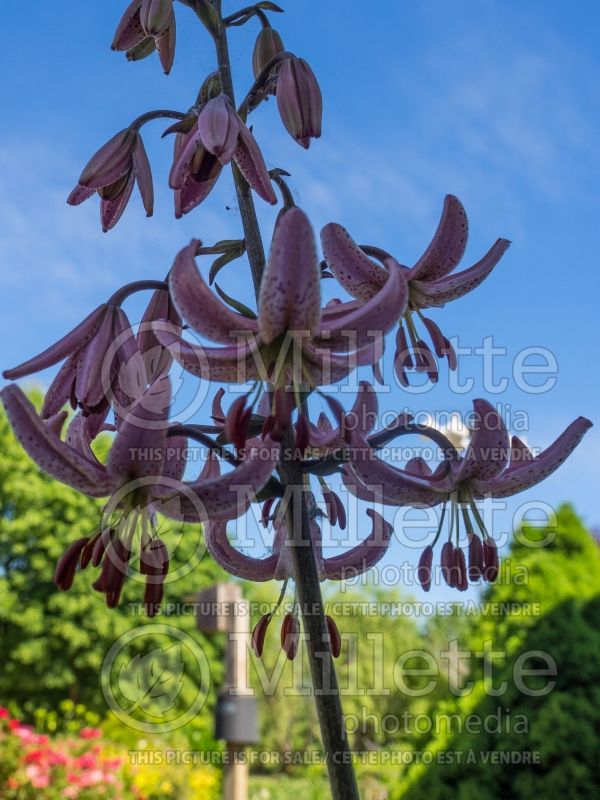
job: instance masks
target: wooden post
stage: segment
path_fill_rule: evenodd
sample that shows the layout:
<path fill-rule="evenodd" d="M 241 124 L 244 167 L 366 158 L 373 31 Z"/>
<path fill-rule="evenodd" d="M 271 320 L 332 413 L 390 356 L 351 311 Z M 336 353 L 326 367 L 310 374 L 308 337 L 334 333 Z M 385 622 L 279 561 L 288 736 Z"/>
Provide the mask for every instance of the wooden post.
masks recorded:
<path fill-rule="evenodd" d="M 257 741 L 255 701 L 252 690 L 248 685 L 247 665 L 250 642 L 250 609 L 248 601 L 243 600 L 241 586 L 231 583 L 220 583 L 190 598 L 198 604 L 198 629 L 207 634 L 228 633 L 226 652 L 226 674 L 225 683 L 220 693 L 217 711 L 217 738 L 226 737 L 226 761 L 224 767 L 224 800 L 247 800 L 249 771 L 246 755 L 246 746 Z"/>

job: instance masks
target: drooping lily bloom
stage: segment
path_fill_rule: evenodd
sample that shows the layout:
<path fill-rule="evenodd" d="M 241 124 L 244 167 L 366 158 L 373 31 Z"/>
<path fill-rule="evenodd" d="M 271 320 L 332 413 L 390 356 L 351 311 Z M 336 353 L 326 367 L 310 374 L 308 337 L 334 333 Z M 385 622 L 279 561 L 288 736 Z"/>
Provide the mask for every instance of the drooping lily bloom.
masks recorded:
<path fill-rule="evenodd" d="M 484 523 L 474 501 L 487 497 L 504 498 L 533 487 L 556 470 L 576 447 L 592 424 L 587 418 L 579 417 L 541 454 L 534 456 L 518 437 L 510 437 L 499 413 L 486 400 L 474 400 L 474 428 L 469 445 L 462 456 L 439 431 L 431 429 L 428 434 L 444 448 L 444 458 L 434 472 L 422 458 L 413 458 L 402 470 L 387 464 L 377 457 L 373 444 L 369 442 L 364 431 L 355 426 L 347 429 L 348 462 L 344 469 L 344 481 L 350 491 L 360 498 L 397 506 L 429 507 L 444 504 L 436 541 L 440 534 L 447 504 L 450 504 L 450 528 L 448 541 L 442 550 L 442 572 L 450 584 L 465 589 L 467 585 L 467 570 L 463 554 L 458 546 L 459 532 L 459 514 L 462 515 L 469 541 L 469 563 L 468 576 L 473 580 L 482 577 L 492 581 L 498 574 L 498 563 L 496 546 Z M 425 575 L 433 552 L 426 549 L 418 571 L 425 589 L 431 584 Z M 477 526 L 483 542 L 475 531 Z M 453 541 L 453 532 L 456 536 L 456 546 Z"/>
<path fill-rule="evenodd" d="M 396 346 L 395 371 L 402 385 L 408 385 L 406 370 L 412 367 L 427 373 L 431 380 L 437 381 L 438 369 L 433 353 L 418 332 L 414 316 L 421 320 L 426 329 L 438 358 L 448 357 L 450 369 L 456 369 L 456 355 L 448 338 L 443 335 L 436 323 L 422 314 L 423 310 L 430 307 L 441 307 L 448 302 L 459 298 L 476 288 L 492 271 L 510 244 L 507 239 L 498 239 L 483 258 L 468 269 L 452 274 L 462 257 L 466 248 L 468 228 L 466 213 L 460 201 L 452 195 L 447 195 L 438 229 L 424 254 L 411 268 L 402 267 L 410 290 L 408 306 L 398 312 L 399 325 Z M 389 254 L 379 248 L 357 245 L 343 227 L 331 222 L 323 228 L 321 235 L 324 254 L 329 269 L 352 296 L 363 302 L 370 300 L 383 286 L 387 278 L 387 263 L 394 260 Z"/>
<path fill-rule="evenodd" d="M 312 229 L 306 216 L 299 208 L 292 208 L 281 217 L 274 234 L 270 256 L 262 278 L 257 318 L 246 316 L 230 308 L 211 291 L 196 268 L 194 258 L 199 242 L 194 241 L 180 252 L 170 273 L 169 286 L 173 303 L 184 320 L 200 335 L 220 343 L 222 347 L 202 347 L 192 344 L 159 324 L 155 328 L 156 336 L 182 366 L 193 374 L 219 382 L 242 383 L 251 380 L 268 382 L 275 388 L 317 386 L 339 381 L 362 363 L 374 363 L 374 347 L 395 322 L 398 308 L 405 306 L 407 299 L 407 286 L 401 270 L 392 265 L 383 288 L 366 303 L 349 302 L 322 309 L 320 299 L 320 272 Z"/>
<path fill-rule="evenodd" d="M 173 8 L 173 0 L 133 0 L 127 8 L 118 25 L 112 44 L 112 49 L 118 51 L 125 51 L 128 60 L 134 61 L 142 59 L 157 51 L 165 74 L 169 74 L 174 60 L 176 41 L 176 20 Z"/>
<path fill-rule="evenodd" d="M 80 176 L 78 184 L 68 197 L 67 202 L 73 206 L 79 205 L 97 192 L 101 199 L 100 210 L 102 228 L 105 233 L 114 227 L 121 217 L 132 195 L 134 184 L 137 183 L 147 216 L 153 216 L 154 195 L 151 168 L 141 135 L 136 129 L 126 128 L 115 135 L 92 157 Z"/>
<path fill-rule="evenodd" d="M 294 140 L 307 150 L 312 139 L 321 137 L 322 113 L 322 97 L 319 85 L 313 72 L 307 63 L 302 59 L 292 56 L 283 60 L 278 70 L 276 86 L 276 97 L 278 108 L 283 124 Z"/>
<path fill-rule="evenodd" d="M 278 202 L 261 152 L 251 132 L 240 118 L 228 97 L 222 94 L 208 101 L 200 113 L 196 125 L 186 134 L 178 134 L 173 163 L 168 183 L 176 192 L 176 217 L 188 213 L 206 198 L 218 180 L 223 166 L 233 159 L 248 183 L 262 199 L 272 204 Z"/>
<path fill-rule="evenodd" d="M 67 402 L 74 408 L 80 407 L 89 418 L 90 434 L 95 436 L 94 426 L 103 424 L 113 395 L 118 390 L 122 368 L 128 365 L 133 369 L 132 359 L 139 357 L 136 339 L 128 319 L 120 306 L 109 301 L 99 306 L 68 334 L 38 355 L 18 366 L 3 372 L 4 379 L 15 380 L 48 368 L 66 359 L 51 384 L 45 396 L 42 411 L 42 418 L 47 419 L 59 412 Z"/>
<path fill-rule="evenodd" d="M 81 414 L 76 415 L 68 428 L 66 440 L 60 438 L 60 426 L 53 418 L 47 423 L 38 416 L 32 404 L 18 387 L 12 383 L 0 392 L 12 429 L 25 450 L 41 469 L 59 481 L 91 497 L 109 497 L 101 529 L 91 536 L 79 550 L 83 564 L 91 561 L 97 566 L 106 553 L 113 566 L 106 563 L 96 587 L 117 601 L 129 561 L 136 531 L 141 530 L 142 553 L 156 537 L 155 515 L 158 508 L 176 519 L 199 521 L 232 519 L 246 511 L 253 497 L 267 482 L 278 459 L 279 449 L 269 439 L 248 448 L 236 469 L 222 477 L 212 471 L 212 461 L 196 481 L 186 482 L 182 480 L 187 439 L 180 435 L 169 436 L 168 413 L 171 401 L 170 379 L 162 377 L 145 391 L 122 421 L 105 465 L 98 461 L 90 446 L 91 440 Z M 164 554 L 153 553 L 152 557 L 148 556 L 144 574 L 150 575 L 155 568 L 160 576 L 165 563 Z M 78 561 L 69 550 L 65 555 L 68 568 L 61 576 L 60 584 L 67 584 Z M 148 592 L 149 601 L 156 602 L 156 593 Z M 64 422 L 66 414 L 61 412 L 58 422 Z"/>

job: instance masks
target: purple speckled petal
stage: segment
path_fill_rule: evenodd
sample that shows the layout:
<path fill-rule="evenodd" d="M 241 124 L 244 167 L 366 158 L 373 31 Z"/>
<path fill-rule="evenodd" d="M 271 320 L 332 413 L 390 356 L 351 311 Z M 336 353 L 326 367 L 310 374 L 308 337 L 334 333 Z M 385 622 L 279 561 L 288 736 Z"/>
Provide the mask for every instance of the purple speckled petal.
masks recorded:
<path fill-rule="evenodd" d="M 185 179 L 189 175 L 189 171 L 190 164 L 196 152 L 201 145 L 201 133 L 197 124 L 186 134 L 178 137 L 176 151 L 169 176 L 169 186 L 173 189 L 182 189 Z"/>
<path fill-rule="evenodd" d="M 0 392 L 9 421 L 17 438 L 25 450 L 40 468 L 56 479 L 77 490 L 94 497 L 99 497 L 111 494 L 115 483 L 105 468 L 94 463 L 81 455 L 59 439 L 38 415 L 31 403 L 18 386 L 12 384 L 3 388 Z"/>
<path fill-rule="evenodd" d="M 175 192 L 175 214 L 176 218 L 180 218 L 195 208 L 206 199 L 214 187 L 221 173 L 222 168 L 219 164 L 219 169 L 209 179 L 202 181 L 198 181 L 190 175 L 186 176 L 180 189 Z"/>
<path fill-rule="evenodd" d="M 227 522 L 222 521 L 214 521 L 207 525 L 205 537 L 207 550 L 216 562 L 229 573 L 237 577 L 258 582 L 273 580 L 279 557 L 277 553 L 263 558 L 257 558 L 241 554 L 229 541 L 226 531 Z"/>
<path fill-rule="evenodd" d="M 324 559 L 323 564 L 324 574 L 327 579 L 340 580 L 352 578 L 365 572 L 381 560 L 388 550 L 394 528 L 379 514 L 371 509 L 367 509 L 367 514 L 372 518 L 372 531 L 361 543 L 350 550 L 340 555 Z"/>
<path fill-rule="evenodd" d="M 140 11 L 142 0 L 132 0 L 123 15 L 116 30 L 112 44 L 112 50 L 123 51 L 128 50 L 140 43 L 147 36 L 142 27 L 140 19 Z"/>
<path fill-rule="evenodd" d="M 234 332 L 252 334 L 258 332 L 258 324 L 256 320 L 248 318 L 230 308 L 210 290 L 196 266 L 195 261 L 196 250 L 200 243 L 198 240 L 192 240 L 190 244 L 179 252 L 169 276 L 169 287 L 172 300 L 181 317 L 198 333 L 214 341 L 229 345 L 242 341 L 242 337 L 235 336 Z"/>
<path fill-rule="evenodd" d="M 237 149 L 234 155 L 234 159 L 240 171 L 253 190 L 264 200 L 273 205 L 277 203 L 277 197 L 273 188 L 263 156 L 253 135 L 245 125 L 241 125 Z"/>
<path fill-rule="evenodd" d="M 313 333 L 320 321 L 320 274 L 313 231 L 308 218 L 299 208 L 293 208 L 284 214 L 276 228 L 273 238 L 269 259 L 263 275 L 260 292 L 258 325 L 264 342 L 268 344 L 280 335 L 289 332 Z"/>
<path fill-rule="evenodd" d="M 103 385 L 103 367 L 107 352 L 113 340 L 114 332 L 115 306 L 106 306 L 104 315 L 98 328 L 93 337 L 82 351 L 75 384 L 75 395 L 82 408 L 91 409 L 98 405 L 110 389 L 110 385 Z"/>
<path fill-rule="evenodd" d="M 42 418 L 46 419 L 58 413 L 66 403 L 70 402 L 73 396 L 76 376 L 80 355 L 80 351 L 75 351 L 65 362 L 53 380 L 44 397 L 41 413 Z"/>
<path fill-rule="evenodd" d="M 102 304 L 92 312 L 78 325 L 61 339 L 40 354 L 12 369 L 3 372 L 3 378 L 10 380 L 17 379 L 52 366 L 67 357 L 86 344 L 95 334 L 107 309 L 106 304 Z"/>
<path fill-rule="evenodd" d="M 96 193 L 96 190 L 85 187 L 78 184 L 72 191 L 67 199 L 67 203 L 72 206 L 76 206 L 84 202 Z"/>
<path fill-rule="evenodd" d="M 444 205 L 440 222 L 432 240 L 425 252 L 410 271 L 409 280 L 417 279 L 427 281 L 434 281 L 447 275 L 457 266 L 464 254 L 468 236 L 468 222 L 464 208 L 456 196 L 447 195 L 444 201 Z"/>
<path fill-rule="evenodd" d="M 167 374 L 172 364 L 173 359 L 169 352 L 159 343 L 152 329 L 152 323 L 161 320 L 167 321 L 177 333 L 181 333 L 181 319 L 173 303 L 167 290 L 156 290 L 153 294 L 140 324 L 137 338 L 139 350 L 142 355 L 148 382 L 151 383 L 162 374 Z"/>
<path fill-rule="evenodd" d="M 405 313 L 408 301 L 408 285 L 402 270 L 395 262 L 390 262 L 387 280 L 381 289 L 357 309 L 350 311 L 345 315 L 323 320 L 319 334 L 325 344 L 329 341 L 334 349 L 358 349 L 386 334 Z"/>
<path fill-rule="evenodd" d="M 100 210 L 101 222 L 103 232 L 107 232 L 115 226 L 121 217 L 131 197 L 135 181 L 135 174 L 132 168 L 126 183 L 115 199 L 101 198 Z"/>
<path fill-rule="evenodd" d="M 433 306 L 442 306 L 447 302 L 460 298 L 480 285 L 485 278 L 490 274 L 510 245 L 510 241 L 503 239 L 499 239 L 482 259 L 470 268 L 432 282 L 424 280 L 410 280 L 411 304 L 416 307 L 423 308 Z"/>
<path fill-rule="evenodd" d="M 155 38 L 156 49 L 159 55 L 159 58 L 165 74 L 169 74 L 173 65 L 174 61 L 176 45 L 176 20 L 174 11 L 172 11 L 168 25 L 162 34 Z"/>
<path fill-rule="evenodd" d="M 260 355 L 257 351 L 255 344 L 242 343 L 238 345 L 214 348 L 198 346 L 186 341 L 175 331 L 167 330 L 165 326 L 155 322 L 154 328 L 155 334 L 159 342 L 167 348 L 177 363 L 190 373 L 206 380 L 227 383 L 241 383 L 259 378 Z"/>
<path fill-rule="evenodd" d="M 363 301 L 367 301 L 385 285 L 388 277 L 387 270 L 373 262 L 354 241 L 345 228 L 336 223 L 329 223 L 321 230 L 321 239 L 324 256 L 329 267 L 342 286 L 354 297 Z"/>
<path fill-rule="evenodd" d="M 257 446 L 248 447 L 240 464 L 232 472 L 207 480 L 200 478 L 196 481 L 184 484 L 182 490 L 175 499 L 174 506 L 180 506 L 170 513 L 190 522 L 226 521 L 244 514 L 258 492 L 264 487 L 279 462 L 279 445 L 269 438 L 267 438 Z"/>
<path fill-rule="evenodd" d="M 474 428 L 469 445 L 460 464 L 456 477 L 457 482 L 474 478 L 485 481 L 495 477 L 504 471 L 508 465 L 510 454 L 510 438 L 502 418 L 496 410 L 487 400 L 478 399 L 473 401 L 474 413 Z"/>
<path fill-rule="evenodd" d="M 504 473 L 488 480 L 472 480 L 471 485 L 475 496 L 484 496 L 490 494 L 496 498 L 507 497 L 530 488 L 544 479 L 556 470 L 574 450 L 592 424 L 589 420 L 583 417 L 579 417 L 545 450 L 533 459 L 512 470 L 508 470 Z"/>

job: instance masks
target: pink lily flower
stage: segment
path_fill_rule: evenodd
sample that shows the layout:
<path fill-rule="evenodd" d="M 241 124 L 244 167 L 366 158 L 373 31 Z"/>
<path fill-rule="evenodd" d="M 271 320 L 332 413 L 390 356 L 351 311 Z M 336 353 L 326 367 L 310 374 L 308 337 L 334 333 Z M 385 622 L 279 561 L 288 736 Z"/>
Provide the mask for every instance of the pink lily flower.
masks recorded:
<path fill-rule="evenodd" d="M 15 380 L 48 368 L 66 359 L 50 386 L 45 396 L 41 414 L 44 420 L 56 415 L 69 401 L 73 409 L 80 407 L 88 418 L 91 436 L 95 436 L 106 417 L 111 399 L 119 389 L 119 378 L 122 368 L 139 357 L 138 347 L 127 316 L 119 306 L 109 301 L 99 306 L 71 331 L 44 351 L 18 366 L 3 372 L 3 377 L 8 380 Z M 139 370 L 143 366 L 137 362 L 136 366 Z M 112 345 L 117 340 L 118 346 Z M 144 378 L 139 378 L 140 385 Z"/>
<path fill-rule="evenodd" d="M 118 25 L 112 44 L 112 49 L 118 51 L 125 51 L 128 60 L 134 61 L 142 59 L 157 51 L 165 74 L 170 73 L 174 60 L 176 41 L 176 21 L 173 5 L 173 0 L 133 0 L 127 8 Z"/>
<path fill-rule="evenodd" d="M 263 200 L 274 205 L 277 200 L 262 154 L 254 137 L 237 113 L 228 97 L 223 93 L 207 102 L 200 113 L 196 125 L 186 134 L 177 134 L 174 159 L 168 183 L 176 193 L 176 216 L 179 217 L 189 212 L 203 201 L 214 187 L 221 173 L 222 167 L 233 160 L 248 183 Z"/>
<path fill-rule="evenodd" d="M 114 227 L 121 217 L 132 195 L 134 184 L 137 183 L 147 216 L 153 216 L 154 196 L 151 168 L 141 135 L 137 130 L 126 128 L 115 135 L 92 157 L 81 174 L 78 184 L 67 198 L 68 205 L 77 206 L 97 192 L 101 199 L 100 210 L 102 228 L 105 233 Z"/>
<path fill-rule="evenodd" d="M 59 481 L 91 497 L 110 497 L 106 507 L 112 511 L 107 527 L 71 545 L 57 566 L 56 583 L 65 590 L 71 586 L 77 565 L 86 566 L 91 561 L 97 567 L 103 560 L 103 569 L 95 587 L 107 595 L 109 605 L 116 605 L 132 554 L 132 544 L 136 530 L 141 529 L 141 572 L 161 585 L 168 568 L 168 554 L 156 541 L 155 516 L 158 507 L 174 518 L 205 522 L 209 519 L 226 520 L 241 515 L 247 510 L 252 498 L 267 482 L 278 460 L 279 448 L 270 439 L 248 448 L 235 470 L 223 476 L 216 474 L 212 459 L 197 480 L 188 482 L 182 480 L 185 465 L 183 456 L 187 443 L 186 436 L 169 433 L 168 413 L 171 400 L 170 379 L 163 377 L 145 391 L 122 422 L 112 444 L 106 465 L 99 462 L 90 446 L 91 440 L 81 413 L 75 416 L 68 429 L 65 441 L 60 438 L 60 430 L 67 415 L 63 412 L 46 422 L 38 416 L 33 406 L 17 385 L 11 384 L 0 391 L 10 424 L 23 447 L 40 468 Z M 158 588 L 146 592 L 146 602 L 152 605 L 160 601 Z"/>
<path fill-rule="evenodd" d="M 485 256 L 473 266 L 458 273 L 451 274 L 460 261 L 466 248 L 468 227 L 466 214 L 460 201 L 452 195 L 447 195 L 438 229 L 422 257 L 410 268 L 402 266 L 409 288 L 408 306 L 398 310 L 399 325 L 396 343 L 395 370 L 402 385 L 408 385 L 406 369 L 413 367 L 428 374 L 431 381 L 438 381 L 438 369 L 433 352 L 418 333 L 413 314 L 421 320 L 426 329 L 438 358 L 447 357 L 450 369 L 456 369 L 456 355 L 451 344 L 433 320 L 423 317 L 422 310 L 431 307 L 442 307 L 446 303 L 459 298 L 476 288 L 492 271 L 511 243 L 505 239 L 498 239 Z M 368 301 L 381 289 L 387 278 L 387 263 L 397 263 L 389 254 L 379 248 L 357 245 L 343 227 L 333 222 L 324 227 L 321 233 L 324 256 L 330 270 L 349 293 L 362 302 Z M 404 322 L 408 332 L 408 339 L 404 328 Z"/>
<path fill-rule="evenodd" d="M 443 504 L 439 528 L 434 543 L 440 536 L 447 505 L 450 504 L 450 528 L 448 540 L 442 550 L 442 573 L 450 585 L 467 589 L 467 578 L 494 580 L 498 573 L 498 559 L 496 545 L 485 527 L 475 501 L 487 497 L 504 498 L 531 488 L 556 470 L 574 450 L 593 423 L 581 416 L 570 424 L 551 446 L 535 457 L 517 436 L 510 438 L 501 416 L 486 400 L 474 400 L 474 430 L 464 455 L 460 455 L 453 446 L 438 430 L 422 428 L 410 432 L 422 432 L 441 445 L 445 458 L 433 472 L 427 463 L 420 457 L 411 459 L 403 470 L 387 464 L 377 457 L 373 441 L 369 442 L 364 430 L 355 425 L 345 427 L 348 445 L 348 464 L 344 467 L 344 484 L 359 498 L 396 506 L 430 507 Z M 419 567 L 419 577 L 424 590 L 429 588 L 431 580 L 426 573 L 430 569 L 433 552 L 431 544 L 423 554 Z M 463 518 L 469 541 L 469 571 L 459 545 L 459 511 Z M 456 546 L 452 541 L 455 532 Z M 482 538 L 475 531 L 476 525 Z"/>
<path fill-rule="evenodd" d="M 159 324 L 155 326 L 156 337 L 186 370 L 201 377 L 225 383 L 241 383 L 251 380 L 268 382 L 276 389 L 308 385 L 312 387 L 339 381 L 360 364 L 374 363 L 374 346 L 395 323 L 398 308 L 406 307 L 407 287 L 401 270 L 392 265 L 383 288 L 366 303 L 344 303 L 322 310 L 320 299 L 320 271 L 312 228 L 305 214 L 299 208 L 292 208 L 281 217 L 274 234 L 270 255 L 262 280 L 257 319 L 233 310 L 213 294 L 196 268 L 194 258 L 198 245 L 196 239 L 180 252 L 170 273 L 169 286 L 174 305 L 184 320 L 199 334 L 220 343 L 222 347 L 200 347 L 182 339 L 180 335 Z"/>

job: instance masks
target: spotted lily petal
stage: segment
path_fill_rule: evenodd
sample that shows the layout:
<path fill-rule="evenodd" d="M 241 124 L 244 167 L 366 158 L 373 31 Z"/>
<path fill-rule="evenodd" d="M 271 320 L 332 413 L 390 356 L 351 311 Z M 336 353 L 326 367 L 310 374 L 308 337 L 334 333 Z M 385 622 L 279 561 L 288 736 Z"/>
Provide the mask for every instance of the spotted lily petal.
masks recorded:
<path fill-rule="evenodd" d="M 367 514 L 372 518 L 372 531 L 361 543 L 350 550 L 340 555 L 323 559 L 323 568 L 325 577 L 334 580 L 342 580 L 346 578 L 352 578 L 365 572 L 381 560 L 389 548 L 394 528 L 379 514 L 371 509 L 367 509 Z"/>
<path fill-rule="evenodd" d="M 151 168 L 143 141 L 141 136 L 138 135 L 133 153 L 133 163 L 135 175 L 145 211 L 147 216 L 151 217 L 153 213 L 154 203 L 154 192 Z"/>
<path fill-rule="evenodd" d="M 478 496 L 484 496 L 490 494 L 496 498 L 507 497 L 530 488 L 538 483 L 554 472 L 566 459 L 579 443 L 592 424 L 589 420 L 583 417 L 579 417 L 545 450 L 541 454 L 513 469 L 508 469 L 504 473 L 486 480 L 474 480 L 470 483 L 474 493 Z"/>
<path fill-rule="evenodd" d="M 232 310 L 210 290 L 197 268 L 195 262 L 195 255 L 200 242 L 193 239 L 190 244 L 179 252 L 169 276 L 169 287 L 172 300 L 179 314 L 196 332 L 214 341 L 230 345 L 236 341 L 235 332 L 258 333 L 258 322 Z"/>
<path fill-rule="evenodd" d="M 256 558 L 240 553 L 230 542 L 226 534 L 227 521 L 212 521 L 206 529 L 206 547 L 213 559 L 225 570 L 236 577 L 259 582 L 273 580 L 279 557 L 276 553 L 264 558 Z"/>
<path fill-rule="evenodd" d="M 446 195 L 441 218 L 438 227 L 430 244 L 424 253 L 411 270 L 409 276 L 410 280 L 417 279 L 429 281 L 434 281 L 447 275 L 457 266 L 464 254 L 466 248 L 468 233 L 468 222 L 465 210 L 458 198 L 452 195 Z"/>
<path fill-rule="evenodd" d="M 17 438 L 25 450 L 40 468 L 59 481 L 93 497 L 100 497 L 110 494 L 116 484 L 105 468 L 85 458 L 58 437 L 37 414 L 32 404 L 18 386 L 12 384 L 3 388 L 0 392 L 8 418 Z"/>
<path fill-rule="evenodd" d="M 234 155 L 234 160 L 243 176 L 254 191 L 264 200 L 273 205 L 277 203 L 277 198 L 274 190 L 261 152 L 251 132 L 245 125 L 241 125 L 237 148 Z"/>
<path fill-rule="evenodd" d="M 275 230 L 269 259 L 263 275 L 260 292 L 258 325 L 263 341 L 267 344 L 286 332 L 314 332 L 320 321 L 320 275 L 313 232 L 308 217 L 298 208 L 293 208 L 284 214 Z"/>
<path fill-rule="evenodd" d="M 483 258 L 470 268 L 432 282 L 424 280 L 410 280 L 410 287 L 411 305 L 421 308 L 433 306 L 442 306 L 447 302 L 461 297 L 476 288 L 490 274 L 510 245 L 510 241 L 505 239 L 499 239 Z"/>
<path fill-rule="evenodd" d="M 209 100 L 202 110 L 198 118 L 198 131 L 204 147 L 212 154 L 217 157 L 222 164 L 228 164 L 233 157 L 238 145 L 238 139 L 242 123 L 231 101 L 224 93 Z"/>
<path fill-rule="evenodd" d="M 380 289 L 385 285 L 388 277 L 386 269 L 373 262 L 354 241 L 345 228 L 336 223 L 329 223 L 321 230 L 321 239 L 324 256 L 329 267 L 342 286 L 354 297 L 360 300 L 367 301 Z"/>
<path fill-rule="evenodd" d="M 474 412 L 474 430 L 463 459 L 459 462 L 456 477 L 457 482 L 474 478 L 481 480 L 488 480 L 503 472 L 508 465 L 510 454 L 510 439 L 502 417 L 488 401 L 482 399 L 478 399 L 473 402 Z"/>

